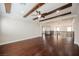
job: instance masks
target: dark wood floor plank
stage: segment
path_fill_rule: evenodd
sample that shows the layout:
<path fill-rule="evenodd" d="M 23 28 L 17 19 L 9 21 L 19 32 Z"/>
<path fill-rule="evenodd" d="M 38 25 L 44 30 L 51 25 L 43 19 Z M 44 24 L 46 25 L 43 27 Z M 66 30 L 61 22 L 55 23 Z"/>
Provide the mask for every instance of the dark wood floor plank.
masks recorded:
<path fill-rule="evenodd" d="M 52 45 L 51 48 L 50 48 L 50 46 L 48 48 L 50 48 L 51 49 L 51 51 L 49 49 L 44 48 L 44 44 L 43 44 L 43 41 L 41 37 L 33 38 L 32 39 L 24 40 L 24 41 L 14 42 L 14 43 L 10 43 L 10 44 L 2 45 L 0 46 L 0 54 L 1 56 L 70 56 L 71 55 L 71 56 L 79 56 L 79 48 L 78 45 L 75 45 L 75 44 L 72 47 L 69 47 L 69 45 L 66 48 L 57 48 L 55 46 Z M 64 49 L 71 49 L 71 50 L 66 51 Z M 68 47 L 69 47 L 69 48 Z"/>

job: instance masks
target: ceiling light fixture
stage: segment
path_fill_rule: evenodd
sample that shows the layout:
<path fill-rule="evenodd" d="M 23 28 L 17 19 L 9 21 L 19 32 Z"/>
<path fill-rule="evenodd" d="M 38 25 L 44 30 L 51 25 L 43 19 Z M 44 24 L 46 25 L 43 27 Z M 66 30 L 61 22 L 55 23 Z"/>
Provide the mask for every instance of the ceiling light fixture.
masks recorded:
<path fill-rule="evenodd" d="M 59 13 L 61 11 L 57 10 L 56 13 Z"/>
<path fill-rule="evenodd" d="M 39 18 L 41 18 L 41 15 L 36 16 Z"/>

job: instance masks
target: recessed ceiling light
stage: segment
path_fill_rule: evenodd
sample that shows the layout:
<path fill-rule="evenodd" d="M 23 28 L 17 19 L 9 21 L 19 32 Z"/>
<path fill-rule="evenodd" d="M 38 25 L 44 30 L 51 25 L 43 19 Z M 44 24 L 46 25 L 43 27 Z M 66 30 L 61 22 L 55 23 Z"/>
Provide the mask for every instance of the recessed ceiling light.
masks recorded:
<path fill-rule="evenodd" d="M 39 18 L 42 16 L 40 15 L 36 16 Z"/>
<path fill-rule="evenodd" d="M 61 11 L 57 10 L 56 13 L 59 13 Z"/>

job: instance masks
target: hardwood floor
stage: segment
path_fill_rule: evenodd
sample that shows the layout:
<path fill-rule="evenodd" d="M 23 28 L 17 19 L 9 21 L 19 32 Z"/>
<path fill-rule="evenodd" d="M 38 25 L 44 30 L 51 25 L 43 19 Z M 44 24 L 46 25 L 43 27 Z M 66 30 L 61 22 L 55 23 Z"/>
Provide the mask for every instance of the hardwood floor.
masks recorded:
<path fill-rule="evenodd" d="M 79 56 L 79 49 L 78 45 L 75 45 L 75 44 L 71 46 L 67 45 L 63 48 L 58 48 L 52 45 L 53 46 L 47 46 L 45 49 L 42 38 L 40 37 L 36 37 L 38 38 L 33 38 L 29 40 L 19 41 L 21 42 L 16 42 L 4 45 L 1 45 L 0 48 L 0 55 L 3 56 Z"/>

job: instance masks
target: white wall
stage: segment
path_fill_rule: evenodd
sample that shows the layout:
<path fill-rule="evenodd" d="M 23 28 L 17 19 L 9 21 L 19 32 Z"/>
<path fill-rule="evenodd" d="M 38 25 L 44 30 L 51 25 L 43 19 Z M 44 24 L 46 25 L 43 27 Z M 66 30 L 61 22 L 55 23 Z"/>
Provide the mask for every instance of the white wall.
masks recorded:
<path fill-rule="evenodd" d="M 61 22 L 61 20 L 50 24 L 51 26 L 51 30 L 53 30 L 57 31 L 57 29 L 58 27 L 60 31 L 67 31 L 68 26 L 69 27 L 72 27 L 72 23 L 73 19 L 67 19 L 63 20 Z M 73 31 L 73 28 L 72 29 Z"/>
<path fill-rule="evenodd" d="M 5 44 L 17 41 L 24 40 L 25 39 L 37 37 L 41 35 L 40 31 L 40 27 L 39 23 L 34 22 L 32 19 L 20 17 L 22 16 L 16 14 L 12 15 L 11 14 L 11 18 L 10 15 L 2 18 L 1 21 L 1 25 L 2 35 L 2 39 L 0 40 L 0 44 Z"/>
<path fill-rule="evenodd" d="M 40 27 L 39 23 L 35 22 L 31 19 L 34 19 L 32 17 L 34 16 L 30 17 L 31 16 L 24 18 L 23 17 L 31 8 L 37 4 L 38 3 L 26 3 L 25 5 L 21 4 L 17 4 L 17 3 L 12 4 L 11 11 L 10 15 L 9 13 L 8 15 L 5 11 L 4 3 L 0 3 L 0 13 L 1 11 L 0 16 L 1 14 L 0 23 L 0 29 L 1 33 L 0 38 L 0 45 L 3 44 L 5 44 L 18 41 L 27 39 L 36 37 L 41 36 Z"/>
<path fill-rule="evenodd" d="M 79 45 L 79 16 L 76 16 L 74 25 L 75 37 L 74 43 Z"/>
<path fill-rule="evenodd" d="M 44 21 L 41 26 L 42 26 L 47 29 L 46 27 L 50 28 L 49 27 L 51 28 L 49 29 L 53 31 L 57 31 L 57 29 L 58 27 L 60 31 L 67 31 L 68 27 L 71 27 L 72 32 L 73 30 L 73 19 L 74 21 L 73 17 L 61 18 L 63 17 L 56 19 L 51 19 L 52 21 L 49 21 L 45 23 Z M 53 21 L 55 20 L 56 20 L 58 21 Z"/>
<path fill-rule="evenodd" d="M 1 14 L 0 14 L 0 38 L 1 38 Z M 1 6 L 0 6 L 0 13 L 1 13 Z M 0 4 L 1 5 L 1 4 Z"/>
<path fill-rule="evenodd" d="M 1 18 L 0 20 L 0 38 L 1 36 Z"/>
<path fill-rule="evenodd" d="M 79 3 L 73 3 L 72 7 L 73 5 L 72 14 L 76 15 L 74 19 L 75 21 L 74 20 L 74 25 L 72 26 L 74 26 L 75 38 L 74 43 L 79 45 Z"/>

